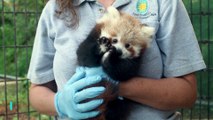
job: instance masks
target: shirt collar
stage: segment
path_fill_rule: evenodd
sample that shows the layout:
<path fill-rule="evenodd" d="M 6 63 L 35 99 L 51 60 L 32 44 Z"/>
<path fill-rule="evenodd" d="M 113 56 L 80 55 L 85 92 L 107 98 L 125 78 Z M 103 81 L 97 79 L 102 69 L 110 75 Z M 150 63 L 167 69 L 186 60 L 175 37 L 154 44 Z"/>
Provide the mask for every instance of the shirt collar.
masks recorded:
<path fill-rule="evenodd" d="M 131 2 L 131 0 L 115 0 L 115 2 L 113 4 L 114 7 L 117 8 L 121 6 L 123 6 Z"/>
<path fill-rule="evenodd" d="M 118 7 L 128 4 L 128 3 L 132 1 L 130 0 L 115 0 L 114 4 L 112 5 L 117 8 Z M 82 4 L 82 3 L 86 1 L 90 2 L 94 2 L 97 0 L 73 0 L 73 4 L 74 6 L 78 6 Z"/>
<path fill-rule="evenodd" d="M 86 1 L 91 2 L 97 1 L 95 0 L 73 0 L 73 4 L 74 6 L 78 6 L 82 4 L 82 3 Z"/>

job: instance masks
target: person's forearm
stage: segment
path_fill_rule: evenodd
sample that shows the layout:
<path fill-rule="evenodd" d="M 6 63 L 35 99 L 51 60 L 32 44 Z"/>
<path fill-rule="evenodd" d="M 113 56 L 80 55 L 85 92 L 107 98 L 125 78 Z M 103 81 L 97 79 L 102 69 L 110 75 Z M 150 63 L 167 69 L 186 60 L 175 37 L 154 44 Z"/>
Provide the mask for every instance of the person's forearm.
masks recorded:
<path fill-rule="evenodd" d="M 43 86 L 39 86 L 31 85 L 30 90 L 30 100 L 32 107 L 38 111 L 38 112 L 49 115 L 55 115 L 57 114 L 54 106 L 54 97 L 55 93 L 51 90 L 48 88 Z"/>
<path fill-rule="evenodd" d="M 168 110 L 180 108 L 191 107 L 194 103 L 196 99 L 196 80 L 193 74 L 189 75 L 188 75 L 181 78 L 166 78 L 158 80 L 151 79 L 145 78 L 134 78 L 126 82 L 120 83 L 119 90 L 119 95 L 127 98 L 137 102 L 141 103 L 160 109 L 164 110 Z"/>

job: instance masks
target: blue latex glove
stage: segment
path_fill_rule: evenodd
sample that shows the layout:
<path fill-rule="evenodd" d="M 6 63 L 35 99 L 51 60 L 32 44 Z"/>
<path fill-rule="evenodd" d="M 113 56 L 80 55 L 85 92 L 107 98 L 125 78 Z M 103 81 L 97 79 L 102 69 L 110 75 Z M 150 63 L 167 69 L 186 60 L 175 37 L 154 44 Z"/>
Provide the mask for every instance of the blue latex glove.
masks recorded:
<path fill-rule="evenodd" d="M 86 74 L 86 76 L 100 75 L 102 77 L 108 77 L 108 75 L 104 72 L 102 67 L 79 67 L 78 71 L 84 71 Z"/>
<path fill-rule="evenodd" d="M 112 95 L 116 95 L 114 96 L 119 98 L 120 99 L 124 99 L 120 96 L 118 96 L 119 82 L 120 81 L 116 81 L 112 79 L 106 74 L 101 66 L 99 67 L 77 67 L 79 68 L 78 71 L 79 72 L 84 72 L 86 73 L 86 77 L 97 75 L 100 75 L 103 80 L 106 80 L 108 85 L 106 87 L 108 88 L 106 88 L 107 90 L 105 91 L 112 91 L 107 93 L 110 93 Z"/>
<path fill-rule="evenodd" d="M 112 79 L 106 74 L 101 66 L 99 67 L 78 67 L 78 71 L 81 72 L 85 72 L 87 77 L 89 76 L 100 75 L 103 79 L 104 77 L 106 81 L 107 80 L 113 84 L 117 86 L 118 86 L 119 82 Z"/>
<path fill-rule="evenodd" d="M 85 77 L 85 72 L 79 69 L 77 69 L 75 74 L 72 77 L 66 84 L 63 90 L 60 91 L 56 93 L 54 100 L 56 110 L 59 116 L 59 117 L 63 118 L 67 117 L 75 120 L 92 118 L 93 117 L 97 116 L 100 112 L 98 111 L 91 111 L 101 105 L 103 103 L 103 99 L 98 99 L 94 100 L 84 103 L 80 103 L 80 102 L 89 98 L 93 98 L 100 95 L 101 94 L 105 91 L 105 88 L 103 87 L 92 87 L 84 89 L 82 89 L 90 85 L 98 83 L 101 81 L 101 77 L 98 75 Z"/>

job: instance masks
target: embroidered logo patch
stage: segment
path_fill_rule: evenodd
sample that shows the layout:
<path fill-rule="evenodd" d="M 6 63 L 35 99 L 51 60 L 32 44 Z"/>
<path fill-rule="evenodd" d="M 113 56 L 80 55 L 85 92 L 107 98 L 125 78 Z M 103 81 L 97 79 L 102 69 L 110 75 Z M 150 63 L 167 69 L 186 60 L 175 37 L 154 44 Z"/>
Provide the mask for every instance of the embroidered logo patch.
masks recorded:
<path fill-rule="evenodd" d="M 147 13 L 148 11 L 148 6 L 149 8 L 147 0 L 138 0 L 136 7 L 138 13 L 139 13 L 143 15 Z"/>

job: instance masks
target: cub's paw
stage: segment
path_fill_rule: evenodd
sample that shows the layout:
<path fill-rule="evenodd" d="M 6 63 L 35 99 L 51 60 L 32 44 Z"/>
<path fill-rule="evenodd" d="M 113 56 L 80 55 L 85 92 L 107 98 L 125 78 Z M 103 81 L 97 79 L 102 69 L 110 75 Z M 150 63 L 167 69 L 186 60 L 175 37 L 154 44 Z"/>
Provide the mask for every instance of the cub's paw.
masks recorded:
<path fill-rule="evenodd" d="M 109 57 L 119 58 L 122 54 L 122 51 L 118 49 L 117 49 L 113 46 L 111 46 L 109 52 Z"/>
<path fill-rule="evenodd" d="M 97 40 L 100 47 L 101 52 L 104 53 L 108 51 L 110 49 L 111 45 L 111 44 L 109 39 L 105 37 L 100 37 L 102 38 L 98 38 L 98 40 Z"/>

